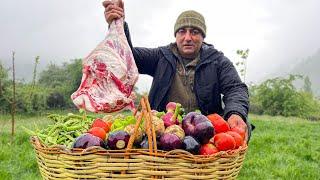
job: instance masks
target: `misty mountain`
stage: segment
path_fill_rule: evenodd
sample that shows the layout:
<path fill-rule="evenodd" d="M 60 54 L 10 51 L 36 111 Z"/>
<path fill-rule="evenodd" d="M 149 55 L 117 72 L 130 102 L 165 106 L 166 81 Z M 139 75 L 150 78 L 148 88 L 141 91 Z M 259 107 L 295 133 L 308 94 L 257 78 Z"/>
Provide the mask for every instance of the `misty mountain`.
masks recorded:
<path fill-rule="evenodd" d="M 33 77 L 33 73 L 35 64 L 34 65 L 34 60 L 32 59 L 29 61 L 24 61 L 19 58 L 16 58 L 15 61 L 15 76 L 17 81 L 22 82 L 31 82 Z M 46 70 L 49 64 L 52 63 L 53 63 L 57 65 L 61 65 L 64 63 L 58 63 L 54 61 L 48 62 L 43 62 L 40 56 L 40 61 L 38 65 L 36 70 L 37 72 L 37 80 L 39 77 L 40 73 L 44 70 Z M 6 69 L 9 69 L 9 77 L 12 78 L 12 60 L 7 59 L 4 61 L 0 60 Z M 63 61 L 68 63 L 72 61 L 70 60 L 68 61 Z"/>
<path fill-rule="evenodd" d="M 294 66 L 290 72 L 292 74 L 300 74 L 306 76 L 308 76 L 310 79 L 311 80 L 313 93 L 317 95 L 318 96 L 320 96 L 320 48 L 316 53 L 309 57 L 301 61 L 295 67 Z"/>
<path fill-rule="evenodd" d="M 264 80 L 277 77 L 281 77 L 285 76 L 289 74 L 299 74 L 304 76 L 308 76 L 311 81 L 313 93 L 318 96 L 320 96 L 320 48 L 316 53 L 306 58 L 301 60 L 295 59 L 285 64 L 279 65 L 279 68 L 274 71 L 269 73 L 265 78 L 261 79 L 258 83 L 260 83 Z M 17 59 L 16 64 L 16 76 L 17 80 L 28 82 L 32 80 L 33 69 L 34 67 L 34 62 L 30 61 L 29 62 L 21 61 L 19 63 L 19 59 Z M 46 69 L 48 64 L 40 60 L 37 69 L 37 76 L 38 78 L 41 71 Z M 2 62 L 7 68 L 12 66 L 10 60 Z M 301 81 L 299 84 L 300 88 L 302 86 Z M 12 72 L 8 72 L 10 77 Z M 64 62 L 72 62 L 70 60 Z M 60 63 L 56 63 L 57 65 L 61 65 Z"/>
<path fill-rule="evenodd" d="M 259 84 L 265 81 L 265 80 L 274 78 L 279 77 L 286 77 L 290 74 L 299 75 L 303 75 L 304 77 L 308 76 L 311 82 L 311 84 L 312 90 L 315 95 L 320 97 L 320 50 L 319 48 L 317 52 L 306 58 L 302 59 L 292 59 L 281 64 L 273 71 L 269 73 L 264 77 L 257 82 Z M 304 81 L 302 80 L 298 80 L 300 81 L 295 82 L 296 87 L 299 89 L 303 87 Z"/>

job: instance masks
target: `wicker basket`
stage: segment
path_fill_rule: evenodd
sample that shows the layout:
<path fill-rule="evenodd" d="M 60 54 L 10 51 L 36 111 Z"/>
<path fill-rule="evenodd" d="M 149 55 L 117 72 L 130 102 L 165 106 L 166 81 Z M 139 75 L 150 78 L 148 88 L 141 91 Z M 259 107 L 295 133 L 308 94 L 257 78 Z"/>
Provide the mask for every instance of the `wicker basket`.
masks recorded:
<path fill-rule="evenodd" d="M 37 137 L 31 137 L 31 142 L 35 150 L 40 173 L 44 179 L 172 179 L 235 179 L 239 173 L 247 150 L 247 145 L 238 149 L 225 152 L 220 152 L 214 155 L 209 156 L 197 155 L 193 155 L 186 151 L 178 149 L 169 152 L 157 150 L 155 144 L 149 144 L 149 149 L 131 149 L 135 134 L 130 139 L 126 150 L 106 150 L 100 147 L 91 147 L 84 150 L 80 149 L 67 149 L 63 146 L 48 147 L 41 143 Z M 152 125 L 148 134 L 151 141 L 154 137 L 154 129 Z M 141 118 L 139 118 L 136 125 L 139 125 Z M 142 103 L 143 109 L 146 105 Z M 147 101 L 147 111 L 149 105 Z"/>

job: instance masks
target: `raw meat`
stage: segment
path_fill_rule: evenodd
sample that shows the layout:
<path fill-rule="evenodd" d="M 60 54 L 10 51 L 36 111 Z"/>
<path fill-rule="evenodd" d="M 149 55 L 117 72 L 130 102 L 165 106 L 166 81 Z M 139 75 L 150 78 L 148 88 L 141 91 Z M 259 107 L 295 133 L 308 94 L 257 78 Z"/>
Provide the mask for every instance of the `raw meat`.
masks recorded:
<path fill-rule="evenodd" d="M 111 22 L 106 38 L 83 60 L 83 74 L 80 86 L 77 91 L 71 95 L 73 102 L 78 108 L 82 108 L 92 112 L 100 112 L 109 113 L 121 110 L 125 108 L 133 109 L 134 105 L 133 100 L 134 94 L 132 91 L 135 84 L 138 78 L 139 73 L 134 60 L 133 55 L 126 38 L 123 25 L 124 21 L 122 18 Z"/>

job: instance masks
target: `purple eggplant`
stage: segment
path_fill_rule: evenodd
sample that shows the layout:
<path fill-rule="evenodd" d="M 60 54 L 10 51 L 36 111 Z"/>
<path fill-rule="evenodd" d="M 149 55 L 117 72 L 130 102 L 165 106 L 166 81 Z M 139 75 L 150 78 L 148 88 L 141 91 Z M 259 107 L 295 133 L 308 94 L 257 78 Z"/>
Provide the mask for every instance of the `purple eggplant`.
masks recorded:
<path fill-rule="evenodd" d="M 174 134 L 168 133 L 166 133 L 161 136 L 160 141 L 161 149 L 164 150 L 168 151 L 176 149 L 180 149 L 181 148 L 182 142 L 178 136 Z"/>
<path fill-rule="evenodd" d="M 130 139 L 130 135 L 126 132 L 122 130 L 118 130 L 120 131 L 116 131 L 111 133 L 110 132 L 107 140 L 107 144 L 110 149 L 117 150 L 126 148 L 129 140 Z"/>
<path fill-rule="evenodd" d="M 106 146 L 103 140 L 100 138 L 89 133 L 85 133 L 75 139 L 75 142 L 74 142 L 72 147 L 75 148 L 80 148 L 85 149 L 92 146 L 99 146 L 105 148 L 106 148 Z"/>
<path fill-rule="evenodd" d="M 183 141 L 182 144 L 182 148 L 187 151 L 191 153 L 197 155 L 195 154 L 199 154 L 200 147 L 201 147 L 200 143 L 191 136 L 186 136 Z"/>
<path fill-rule="evenodd" d="M 182 122 L 182 127 L 185 132 L 186 135 L 189 136 L 188 135 L 192 136 L 202 144 L 205 144 L 209 142 L 209 139 L 213 137 L 214 133 L 214 128 L 212 124 L 208 119 L 207 117 L 199 113 L 195 112 L 189 112 L 184 118 Z"/>

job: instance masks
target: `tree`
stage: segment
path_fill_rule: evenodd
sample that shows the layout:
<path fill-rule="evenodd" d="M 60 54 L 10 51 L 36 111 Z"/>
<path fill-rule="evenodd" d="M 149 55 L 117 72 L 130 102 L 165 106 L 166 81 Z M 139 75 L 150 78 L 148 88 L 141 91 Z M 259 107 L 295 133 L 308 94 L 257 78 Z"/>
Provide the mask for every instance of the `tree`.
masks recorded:
<path fill-rule="evenodd" d="M 237 50 L 237 54 L 240 56 L 241 60 L 238 62 L 236 64 L 237 67 L 240 68 L 240 74 L 243 79 L 244 83 L 245 82 L 247 69 L 247 60 L 249 53 L 249 49 L 245 49 L 247 50 Z"/>
<path fill-rule="evenodd" d="M 35 88 L 36 82 L 37 68 L 38 63 L 39 65 L 39 61 L 40 57 L 38 56 L 36 56 L 35 61 L 34 67 L 33 76 L 31 87 L 30 94 L 30 99 L 32 97 L 34 88 Z"/>
<path fill-rule="evenodd" d="M 1 62 L 0 63 L 0 105 L 1 113 L 7 112 L 9 111 L 10 103 L 9 98 L 11 94 L 8 94 L 8 89 L 10 86 L 10 82 L 8 78 L 8 68 L 7 70 Z"/>
<path fill-rule="evenodd" d="M 61 67 L 57 65 L 52 63 L 48 66 L 46 70 L 45 70 L 40 73 L 39 82 L 40 85 L 53 89 L 49 95 L 50 99 L 48 99 L 48 106 L 51 107 L 73 107 L 73 103 L 71 102 L 70 95 L 77 90 L 81 82 L 82 74 L 82 59 L 74 59 L 69 63 L 63 63 Z M 53 105 L 59 102 L 53 99 L 56 99 L 52 97 L 59 97 L 63 97 L 64 100 L 58 105 Z"/>
<path fill-rule="evenodd" d="M 40 74 L 38 83 L 42 85 L 47 87 L 54 88 L 62 86 L 67 81 L 68 77 L 65 68 L 59 66 L 55 64 L 52 63 L 48 65 L 46 70 L 43 70 Z"/>
<path fill-rule="evenodd" d="M 4 89 L 7 83 L 8 79 L 7 80 L 8 76 L 8 72 L 4 67 L 0 61 L 0 99 L 3 95 Z"/>
<path fill-rule="evenodd" d="M 308 76 L 307 75 L 304 79 L 304 83 L 303 90 L 308 93 L 313 94 L 312 89 L 312 84 Z"/>
<path fill-rule="evenodd" d="M 73 63 L 68 64 L 66 67 L 66 69 L 69 75 L 69 79 L 68 79 L 70 86 L 69 93 L 70 95 L 77 90 L 80 85 L 82 77 L 82 59 L 74 59 L 70 61 Z"/>
<path fill-rule="evenodd" d="M 254 95 L 257 97 L 253 98 L 260 104 L 263 110 L 263 113 L 273 115 L 292 116 L 307 117 L 314 114 L 318 112 L 319 106 L 318 101 L 314 98 L 312 94 L 306 93 L 302 91 L 298 91 L 295 87 L 293 83 L 295 80 L 304 78 L 300 75 L 289 75 L 289 78 L 279 78 L 269 79 L 264 82 L 256 87 Z"/>

